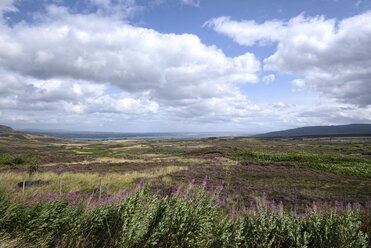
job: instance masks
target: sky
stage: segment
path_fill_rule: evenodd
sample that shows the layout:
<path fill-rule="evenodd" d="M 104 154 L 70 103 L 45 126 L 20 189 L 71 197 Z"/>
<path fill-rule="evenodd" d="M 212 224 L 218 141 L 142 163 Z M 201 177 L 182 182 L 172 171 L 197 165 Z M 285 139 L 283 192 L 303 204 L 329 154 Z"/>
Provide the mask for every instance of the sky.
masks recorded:
<path fill-rule="evenodd" d="M 147 0 L 0 0 L 0 124 L 8 125 L 18 129 L 70 130 L 132 132 L 237 132 L 256 133 L 304 126 L 358 123 L 371 123 L 371 0 Z"/>

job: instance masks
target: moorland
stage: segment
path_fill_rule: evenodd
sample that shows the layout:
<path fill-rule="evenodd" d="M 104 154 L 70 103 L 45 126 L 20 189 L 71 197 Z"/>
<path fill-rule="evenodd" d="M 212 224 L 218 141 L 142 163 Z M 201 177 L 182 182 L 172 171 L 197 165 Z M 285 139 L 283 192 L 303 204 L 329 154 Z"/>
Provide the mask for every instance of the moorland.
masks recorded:
<path fill-rule="evenodd" d="M 227 137 L 198 139 L 132 140 L 110 140 L 90 141 L 68 140 L 20 132 L 2 132 L 0 136 L 0 186 L 4 201 L 30 206 L 37 199 L 57 198 L 63 195 L 72 194 L 90 197 L 89 201 L 97 201 L 99 206 L 124 190 L 134 189 L 139 185 L 146 184 L 144 193 L 156 198 L 155 208 L 149 211 L 143 234 L 136 242 L 137 247 L 157 247 L 159 240 L 150 243 L 151 238 L 157 236 L 147 232 L 156 226 L 156 213 L 161 216 L 161 204 L 179 194 L 190 195 L 189 191 L 217 192 L 219 204 L 207 205 L 208 210 L 204 214 L 211 218 L 214 207 L 229 215 L 249 211 L 260 199 L 278 205 L 288 216 L 305 214 L 314 204 L 319 207 L 331 209 L 349 204 L 356 206 L 362 213 L 360 219 L 355 221 L 364 235 L 365 241 L 370 230 L 370 221 L 367 213 L 370 207 L 371 195 L 371 137 L 275 138 Z M 56 245 L 59 241 L 62 247 L 100 247 L 104 247 L 136 247 L 112 242 L 123 239 L 122 233 L 116 234 L 121 237 L 115 241 L 111 232 L 102 227 L 101 233 L 96 235 L 103 238 L 90 243 L 74 241 L 62 242 L 63 238 L 54 233 L 46 243 L 46 247 Z M 229 240 L 218 241 L 219 246 L 211 242 L 212 238 L 200 232 L 207 241 L 199 237 L 197 245 L 191 242 L 192 238 L 186 239 L 194 245 L 178 245 L 185 240 L 161 241 L 164 246 L 187 247 L 197 246 L 204 247 L 226 247 Z M 20 234 L 28 231 L 19 231 L 15 225 L 13 230 L 7 231 L 4 239 L 10 247 Z M 295 240 L 313 245 L 314 240 L 321 239 L 309 231 L 308 241 Z M 199 199 L 181 204 L 204 206 L 204 201 Z M 336 243 L 321 241 L 317 247 L 336 247 Z M 269 240 L 266 247 L 285 247 L 282 240 L 268 246 Z M 28 234 L 25 239 L 38 243 L 41 239 Z M 345 234 L 340 232 L 328 239 L 339 241 L 339 237 Z M 344 247 L 352 247 L 353 241 L 349 241 Z M 5 230 L 8 222 L 0 222 Z M 90 229 L 81 237 L 92 234 Z M 338 220 L 332 227 L 342 224 Z M 292 244 L 286 247 L 299 247 Z M 300 237 L 306 236 L 304 230 Z M 164 237 L 170 237 L 168 232 Z M 182 215 L 186 215 L 183 208 Z M 258 240 L 256 244 L 263 242 Z"/>

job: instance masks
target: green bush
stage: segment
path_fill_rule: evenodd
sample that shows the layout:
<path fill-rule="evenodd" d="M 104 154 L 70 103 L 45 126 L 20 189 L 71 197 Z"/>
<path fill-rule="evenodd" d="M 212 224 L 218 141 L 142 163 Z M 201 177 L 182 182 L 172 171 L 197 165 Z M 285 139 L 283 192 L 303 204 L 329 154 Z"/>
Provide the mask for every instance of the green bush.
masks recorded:
<path fill-rule="evenodd" d="M 1 154 L 0 157 L 0 164 L 3 165 L 9 165 L 11 166 L 16 165 L 20 165 L 26 163 L 26 159 L 23 156 L 19 155 Z"/>
<path fill-rule="evenodd" d="M 316 247 L 320 248 L 343 247 L 368 247 L 367 235 L 362 231 L 362 226 L 360 210 L 355 208 L 337 210 L 331 209 L 321 212 L 312 211 L 305 215 L 299 216 L 281 211 L 273 211 L 263 207 L 257 210 L 241 213 L 231 216 L 221 207 L 216 204 L 214 199 L 202 192 L 186 196 L 178 195 L 161 198 L 151 193 L 146 189 L 141 189 L 121 200 L 113 201 L 96 205 L 84 205 L 72 206 L 62 199 L 51 201 L 42 201 L 35 204 L 28 204 L 12 202 L 4 194 L 0 194 L 0 236 L 15 240 L 20 244 L 29 247 Z"/>

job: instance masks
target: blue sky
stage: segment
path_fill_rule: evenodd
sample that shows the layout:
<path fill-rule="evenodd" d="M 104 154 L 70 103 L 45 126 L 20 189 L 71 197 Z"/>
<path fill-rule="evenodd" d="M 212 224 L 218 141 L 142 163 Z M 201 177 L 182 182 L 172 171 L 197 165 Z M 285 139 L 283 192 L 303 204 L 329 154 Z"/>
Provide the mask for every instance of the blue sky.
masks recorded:
<path fill-rule="evenodd" d="M 310 125 L 324 125 L 371 122 L 371 25 L 371 0 L 329 0 L 286 1 L 166 0 L 67 0 L 2 0 L 0 5 L 0 118 L 2 123 L 21 129 L 27 128 L 143 132 L 166 131 L 230 131 L 254 133 Z"/>

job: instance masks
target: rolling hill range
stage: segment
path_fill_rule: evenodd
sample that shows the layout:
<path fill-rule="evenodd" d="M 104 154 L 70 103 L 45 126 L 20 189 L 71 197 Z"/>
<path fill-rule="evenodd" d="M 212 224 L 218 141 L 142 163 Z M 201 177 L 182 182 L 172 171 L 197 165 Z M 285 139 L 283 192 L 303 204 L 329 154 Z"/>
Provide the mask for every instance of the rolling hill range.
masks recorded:
<path fill-rule="evenodd" d="M 345 125 L 323 126 L 313 126 L 291 129 L 280 131 L 272 132 L 256 135 L 255 137 L 269 138 L 280 137 L 306 137 L 310 136 L 314 137 L 329 136 L 371 136 L 371 124 L 348 124 L 350 125 Z"/>

